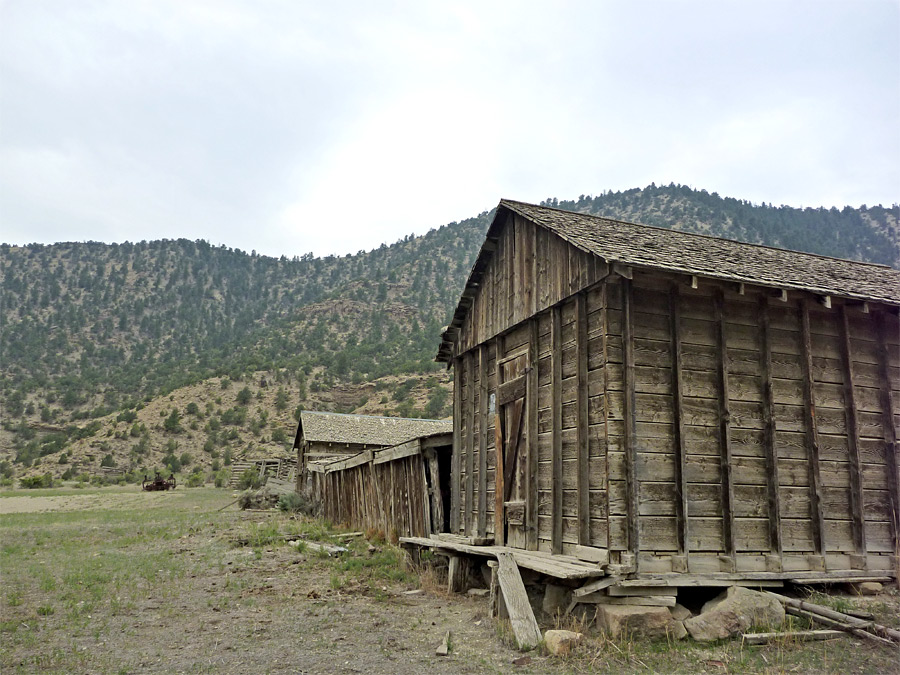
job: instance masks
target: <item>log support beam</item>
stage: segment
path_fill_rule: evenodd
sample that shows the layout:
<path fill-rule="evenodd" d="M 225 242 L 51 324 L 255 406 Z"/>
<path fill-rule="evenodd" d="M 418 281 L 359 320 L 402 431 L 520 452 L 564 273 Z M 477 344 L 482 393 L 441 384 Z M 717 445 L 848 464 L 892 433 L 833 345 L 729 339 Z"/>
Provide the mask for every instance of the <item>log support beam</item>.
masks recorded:
<path fill-rule="evenodd" d="M 525 480 L 526 491 L 525 538 L 527 550 L 537 550 L 538 546 L 538 452 L 538 386 L 539 334 L 538 320 L 533 317 L 529 320 L 530 341 L 528 369 L 526 374 L 527 438 L 527 468 Z"/>
<path fill-rule="evenodd" d="M 774 414 L 774 404 L 771 338 L 769 324 L 768 297 L 762 294 L 759 299 L 757 319 L 760 333 L 761 367 L 762 371 L 763 399 L 764 446 L 767 472 L 767 485 L 769 528 L 769 540 L 772 553 L 780 559 L 783 555 L 783 546 L 781 526 L 781 513 L 779 491 L 780 484 L 778 458 L 775 443 L 776 424 Z"/>
<path fill-rule="evenodd" d="M 488 414 L 488 347 L 485 343 L 479 347 L 479 426 L 478 477 L 477 522 L 477 536 L 482 537 L 486 536 L 487 520 L 487 462 Z"/>
<path fill-rule="evenodd" d="M 463 415 L 461 390 L 462 386 L 462 359 L 458 357 L 453 360 L 454 377 L 453 408 L 453 446 L 451 460 L 451 502 L 450 527 L 452 532 L 460 533 L 460 506 L 461 486 L 460 482 L 461 468 L 460 458 L 462 450 L 461 420 Z"/>
<path fill-rule="evenodd" d="M 888 485 L 890 504 L 891 523 L 897 579 L 897 583 L 900 584 L 900 488 L 898 474 L 898 456 L 900 452 L 898 445 L 898 430 L 894 420 L 894 406 L 887 341 L 888 331 L 884 312 L 873 313 L 878 343 L 878 368 L 880 399 L 880 404 L 882 411 L 882 421 L 886 460 L 886 468 L 888 472 Z"/>
<path fill-rule="evenodd" d="M 719 436 L 722 483 L 721 487 L 723 518 L 723 535 L 725 552 L 733 559 L 736 549 L 735 541 L 736 537 L 735 527 L 733 469 L 731 440 L 730 399 L 726 327 L 724 313 L 724 299 L 722 289 L 717 289 L 713 297 L 717 342 L 717 370 L 719 405 Z"/>
<path fill-rule="evenodd" d="M 808 456 L 809 492 L 810 502 L 810 517 L 812 525 L 814 547 L 817 555 L 823 556 L 826 549 L 824 538 L 825 532 L 823 506 L 820 499 L 822 492 L 822 481 L 820 467 L 820 449 L 816 417 L 816 404 L 813 372 L 813 361 L 811 345 L 809 310 L 808 301 L 804 298 L 800 303 L 799 308 L 801 331 L 801 365 L 803 376 L 804 414 L 805 439 Z"/>
<path fill-rule="evenodd" d="M 590 546 L 589 457 L 588 414 L 589 393 L 588 388 L 588 337 L 586 299 L 584 293 L 578 293 L 575 298 L 576 342 L 576 366 L 577 380 L 576 409 L 577 485 L 578 543 L 582 546 Z"/>
<path fill-rule="evenodd" d="M 628 549 L 636 559 L 640 548 L 639 504 L 639 487 L 636 472 L 636 441 L 635 386 L 633 293 L 631 280 L 623 277 L 621 281 L 622 292 L 623 370 L 624 398 L 624 444 L 626 477 Z"/>
<path fill-rule="evenodd" d="M 844 402 L 849 452 L 850 482 L 850 503 L 854 544 L 857 554 L 863 558 L 866 554 L 866 539 L 863 504 L 861 464 L 859 445 L 859 425 L 854 380 L 854 373 L 848 316 L 846 306 L 841 304 L 839 315 L 841 360 L 843 371 Z"/>
<path fill-rule="evenodd" d="M 466 433 L 466 473 L 465 496 L 465 533 L 469 535 L 473 534 L 475 509 L 474 498 L 475 446 L 475 378 L 475 355 L 473 350 L 466 353 L 467 394 L 466 409 L 467 428 Z"/>
<path fill-rule="evenodd" d="M 688 509 L 688 501 L 686 475 L 686 461 L 685 424 L 682 386 L 683 382 L 683 359 L 682 355 L 680 295 L 679 286 L 674 284 L 670 287 L 669 300 L 670 334 L 673 366 L 672 373 L 672 391 L 674 406 L 674 422 L 673 429 L 675 436 L 674 440 L 676 481 L 677 494 L 675 504 L 677 527 L 678 553 L 683 559 L 683 565 L 686 571 L 688 565 L 687 558 L 689 554 Z"/>
<path fill-rule="evenodd" d="M 552 519 L 551 542 L 551 551 L 555 554 L 562 554 L 562 509 L 563 505 L 562 472 L 563 468 L 562 457 L 562 403 L 561 399 L 562 383 L 562 348 L 561 307 L 557 305 L 551 309 L 551 362 L 552 374 L 551 389 L 552 393 L 551 412 L 552 457 L 551 478 Z"/>

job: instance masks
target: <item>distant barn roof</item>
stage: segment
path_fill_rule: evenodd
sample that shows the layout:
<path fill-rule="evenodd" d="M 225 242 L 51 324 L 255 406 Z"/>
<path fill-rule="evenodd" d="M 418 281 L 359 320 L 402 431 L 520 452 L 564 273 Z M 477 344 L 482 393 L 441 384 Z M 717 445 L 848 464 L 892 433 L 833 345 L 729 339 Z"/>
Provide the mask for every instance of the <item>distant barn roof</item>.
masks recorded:
<path fill-rule="evenodd" d="M 500 203 L 467 283 L 464 298 L 476 287 L 494 249 L 493 243 L 509 212 L 515 213 L 555 234 L 575 247 L 605 260 L 645 269 L 655 269 L 780 289 L 796 289 L 818 294 L 900 305 L 900 271 L 878 264 L 840 259 L 657 227 L 643 225 L 504 199 Z M 460 302 L 438 353 L 437 361 L 449 361 L 449 342 L 469 309 L 470 303 Z"/>
<path fill-rule="evenodd" d="M 323 412 L 301 411 L 298 438 L 302 435 L 305 440 L 317 442 L 345 444 L 359 444 L 385 446 L 393 446 L 415 438 L 452 431 L 452 421 L 343 414 Z"/>

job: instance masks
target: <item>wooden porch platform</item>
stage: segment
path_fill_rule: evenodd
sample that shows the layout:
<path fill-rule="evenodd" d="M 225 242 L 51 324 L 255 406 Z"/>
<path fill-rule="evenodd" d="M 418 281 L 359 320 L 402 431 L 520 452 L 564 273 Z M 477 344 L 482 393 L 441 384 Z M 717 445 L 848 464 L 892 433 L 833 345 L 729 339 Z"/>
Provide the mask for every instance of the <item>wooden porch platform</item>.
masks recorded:
<path fill-rule="evenodd" d="M 785 582 L 800 584 L 857 583 L 866 581 L 891 582 L 892 577 L 861 570 L 836 570 L 829 572 L 751 572 L 695 574 L 687 573 L 632 573 L 610 576 L 603 565 L 588 562 L 572 556 L 539 551 L 530 551 L 492 544 L 480 545 L 473 543 L 469 537 L 442 534 L 431 537 L 400 537 L 400 545 L 425 547 L 436 551 L 460 553 L 494 559 L 501 552 L 509 552 L 519 567 L 560 579 L 588 580 L 600 577 L 609 577 L 602 587 L 612 584 L 624 587 L 730 586 L 737 585 L 754 587 L 781 586 Z"/>
<path fill-rule="evenodd" d="M 558 555 L 540 551 L 529 551 L 504 546 L 486 545 L 474 545 L 466 542 L 464 537 L 452 537 L 445 534 L 440 538 L 416 537 L 403 537 L 399 539 L 401 545 L 411 545 L 430 548 L 439 551 L 448 551 L 496 559 L 499 552 L 507 552 L 511 554 L 518 567 L 532 570 L 539 573 L 561 579 L 585 579 L 606 576 L 604 569 L 595 563 L 586 562 L 572 556 Z"/>

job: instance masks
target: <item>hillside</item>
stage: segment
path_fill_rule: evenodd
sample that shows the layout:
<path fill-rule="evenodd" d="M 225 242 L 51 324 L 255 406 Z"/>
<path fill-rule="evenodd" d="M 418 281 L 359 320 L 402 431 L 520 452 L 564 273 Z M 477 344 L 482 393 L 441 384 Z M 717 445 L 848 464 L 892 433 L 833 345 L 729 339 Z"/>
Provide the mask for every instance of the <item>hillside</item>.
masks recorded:
<path fill-rule="evenodd" d="M 341 257 L 278 259 L 188 240 L 112 244 L 78 243 L 0 247 L 0 329 L 2 420 L 0 459 L 5 474 L 95 470 L 103 459 L 130 470 L 158 466 L 164 457 L 187 452 L 206 471 L 229 449 L 233 455 L 282 451 L 293 432 L 292 412 L 298 407 L 413 416 L 449 415 L 449 381 L 433 360 L 441 327 L 447 323 L 493 213 L 486 213 L 366 252 Z M 765 244 L 900 266 L 899 208 L 820 209 L 761 206 L 681 186 L 650 187 L 568 201 L 546 200 L 545 205 Z M 254 398 L 241 407 L 233 398 L 246 387 Z M 164 427 L 174 409 L 181 430 Z"/>

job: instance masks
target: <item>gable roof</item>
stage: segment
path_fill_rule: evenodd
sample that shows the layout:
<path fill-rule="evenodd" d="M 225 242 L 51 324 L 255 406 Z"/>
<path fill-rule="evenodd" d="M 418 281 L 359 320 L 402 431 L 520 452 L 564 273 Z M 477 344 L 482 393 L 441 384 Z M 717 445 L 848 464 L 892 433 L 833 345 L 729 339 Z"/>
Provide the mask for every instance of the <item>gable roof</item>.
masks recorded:
<path fill-rule="evenodd" d="M 572 245 L 609 263 L 613 262 L 644 269 L 657 269 L 715 279 L 781 289 L 796 289 L 818 294 L 900 305 L 900 271 L 878 264 L 847 260 L 633 223 L 503 199 L 499 205 L 462 296 L 472 295 L 494 250 L 493 241 L 509 213 L 515 213 L 555 234 Z M 460 301 L 450 327 L 444 334 L 437 361 L 449 361 L 449 346 L 470 305 Z"/>
<path fill-rule="evenodd" d="M 417 419 L 344 414 L 325 412 L 301 411 L 295 444 L 297 448 L 301 437 L 307 441 L 342 444 L 359 444 L 379 446 L 393 446 L 415 438 L 441 433 L 452 432 L 452 420 L 440 420 Z"/>

